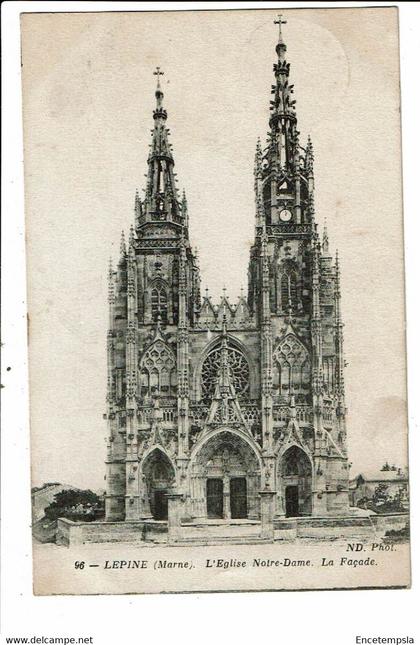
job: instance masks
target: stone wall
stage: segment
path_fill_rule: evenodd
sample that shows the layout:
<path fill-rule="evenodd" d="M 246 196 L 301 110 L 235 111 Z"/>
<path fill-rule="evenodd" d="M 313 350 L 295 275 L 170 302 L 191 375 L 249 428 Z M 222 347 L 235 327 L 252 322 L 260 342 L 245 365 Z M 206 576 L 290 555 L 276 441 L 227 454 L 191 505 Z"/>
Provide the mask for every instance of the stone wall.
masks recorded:
<path fill-rule="evenodd" d="M 57 528 L 57 544 L 68 546 L 91 543 L 131 542 L 142 542 L 146 541 L 157 542 L 166 542 L 167 524 L 159 522 L 147 521 L 101 522 L 77 523 L 67 519 L 59 518 Z"/>
<path fill-rule="evenodd" d="M 288 539 L 305 538 L 317 540 L 339 539 L 344 538 L 349 540 L 366 538 L 375 539 L 381 539 L 387 531 L 392 529 L 396 530 L 404 528 L 409 520 L 408 514 L 395 514 L 393 515 L 370 515 L 365 517 L 317 518 L 310 517 L 275 520 L 274 525 L 277 538 Z"/>
<path fill-rule="evenodd" d="M 396 514 L 371 515 L 371 520 L 376 530 L 378 535 L 384 536 L 387 530 L 399 530 L 404 528 L 409 521 L 409 513 L 398 513 Z"/>

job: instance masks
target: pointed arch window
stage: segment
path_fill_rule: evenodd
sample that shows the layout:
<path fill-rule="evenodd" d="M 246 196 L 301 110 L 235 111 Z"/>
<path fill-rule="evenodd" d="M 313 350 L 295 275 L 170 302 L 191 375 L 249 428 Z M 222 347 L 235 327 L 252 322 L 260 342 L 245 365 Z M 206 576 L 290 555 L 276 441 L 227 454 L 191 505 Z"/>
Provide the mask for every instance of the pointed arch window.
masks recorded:
<path fill-rule="evenodd" d="M 292 271 L 282 274 L 281 279 L 281 306 L 283 311 L 287 311 L 289 307 L 296 308 L 298 303 L 297 290 L 297 278 L 296 273 L 293 269 Z"/>
<path fill-rule="evenodd" d="M 308 390 L 310 386 L 310 358 L 307 350 L 297 337 L 289 333 L 276 348 L 273 355 L 275 364 L 280 376 L 279 383 L 279 395 L 288 395 L 297 391 Z"/>
<path fill-rule="evenodd" d="M 289 278 L 287 274 L 283 274 L 281 278 L 281 305 L 283 310 L 285 311 L 288 309 L 289 303 Z"/>
<path fill-rule="evenodd" d="M 290 379 L 291 373 L 290 364 L 286 359 L 280 363 L 279 369 L 280 377 L 280 383 L 281 389 L 284 393 L 288 393 L 290 386 Z"/>
<path fill-rule="evenodd" d="M 169 372 L 165 367 L 161 372 L 161 377 L 160 388 L 163 393 L 167 393 L 169 392 L 170 384 L 170 376 Z"/>
<path fill-rule="evenodd" d="M 295 271 L 292 271 L 289 275 L 289 286 L 290 300 L 292 304 L 292 307 L 296 307 L 297 303 L 297 279 Z"/>
<path fill-rule="evenodd" d="M 270 307 L 271 311 L 275 312 L 276 308 L 276 294 L 275 275 L 273 265 L 270 265 L 269 270 L 270 295 Z"/>
<path fill-rule="evenodd" d="M 157 340 L 148 349 L 141 360 L 140 367 L 141 378 L 140 379 L 142 396 L 157 394 L 169 396 L 175 394 L 176 390 L 176 363 L 174 354 L 167 344 L 161 340 Z"/>
<path fill-rule="evenodd" d="M 151 300 L 152 316 L 155 322 L 160 315 L 162 322 L 166 323 L 168 319 L 168 302 L 167 291 L 163 285 L 157 285 L 152 289 L 151 296 Z"/>

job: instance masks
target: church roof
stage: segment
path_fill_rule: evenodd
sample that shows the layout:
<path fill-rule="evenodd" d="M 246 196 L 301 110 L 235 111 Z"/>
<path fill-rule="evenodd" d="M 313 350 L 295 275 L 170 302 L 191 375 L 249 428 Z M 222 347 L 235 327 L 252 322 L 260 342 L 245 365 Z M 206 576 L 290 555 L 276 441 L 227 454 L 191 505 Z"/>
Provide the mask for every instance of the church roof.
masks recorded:
<path fill-rule="evenodd" d="M 352 481 L 357 482 L 358 479 L 361 478 L 366 482 L 385 482 L 404 481 L 408 480 L 408 474 L 406 469 L 400 468 L 391 468 L 387 470 L 383 470 L 371 468 L 365 469 L 355 477 L 354 477 Z"/>

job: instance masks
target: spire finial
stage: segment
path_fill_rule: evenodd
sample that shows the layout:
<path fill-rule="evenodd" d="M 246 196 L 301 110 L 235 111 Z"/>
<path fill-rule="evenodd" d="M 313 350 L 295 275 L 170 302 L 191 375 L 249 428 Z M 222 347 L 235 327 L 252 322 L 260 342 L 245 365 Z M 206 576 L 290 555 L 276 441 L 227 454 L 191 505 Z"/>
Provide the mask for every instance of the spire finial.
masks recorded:
<path fill-rule="evenodd" d="M 283 43 L 282 32 L 282 26 L 283 24 L 287 24 L 287 20 L 283 20 L 283 14 L 279 13 L 281 14 L 278 14 L 278 19 L 276 20 L 274 20 L 274 24 L 278 24 L 279 26 L 279 43 Z"/>
<path fill-rule="evenodd" d="M 153 73 L 157 78 L 157 84 L 155 93 L 156 101 L 156 109 L 154 114 L 155 118 L 160 117 L 164 117 L 166 120 L 166 112 L 162 108 L 162 102 L 164 94 L 161 88 L 160 82 L 160 78 L 164 73 L 158 65 Z"/>
<path fill-rule="evenodd" d="M 157 76 L 157 90 L 161 89 L 160 88 L 160 76 L 164 75 L 164 74 L 163 70 L 162 72 L 159 66 L 157 66 L 155 71 L 152 73 Z"/>

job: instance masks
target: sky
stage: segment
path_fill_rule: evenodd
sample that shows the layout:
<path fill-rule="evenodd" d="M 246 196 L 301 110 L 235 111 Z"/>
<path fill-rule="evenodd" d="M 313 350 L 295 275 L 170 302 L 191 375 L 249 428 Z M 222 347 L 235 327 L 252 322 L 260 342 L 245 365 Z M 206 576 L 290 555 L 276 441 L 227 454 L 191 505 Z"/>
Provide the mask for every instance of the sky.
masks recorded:
<path fill-rule="evenodd" d="M 121 231 L 134 222 L 134 190 L 144 188 L 156 79 L 152 72 L 158 64 L 164 71 L 162 82 L 180 189 L 185 188 L 189 205 L 190 237 L 199 250 L 202 282 L 217 302 L 224 286 L 233 301 L 246 284 L 248 258 L 254 232 L 253 160 L 257 137 L 265 138 L 277 34 L 273 10 L 145 12 L 73 14 L 25 14 L 22 21 L 25 187 L 28 278 L 32 472 L 33 486 L 51 480 L 96 489 L 104 486 L 106 357 L 107 307 L 107 273 L 109 257 L 117 259 Z M 287 10 L 283 29 L 295 92 L 299 131 L 303 144 L 310 133 L 315 153 L 316 216 L 320 226 L 327 220 L 331 249 L 340 251 L 346 362 L 349 456 L 355 473 L 381 466 L 384 461 L 406 465 L 406 426 L 405 344 L 397 13 L 390 8 Z"/>

